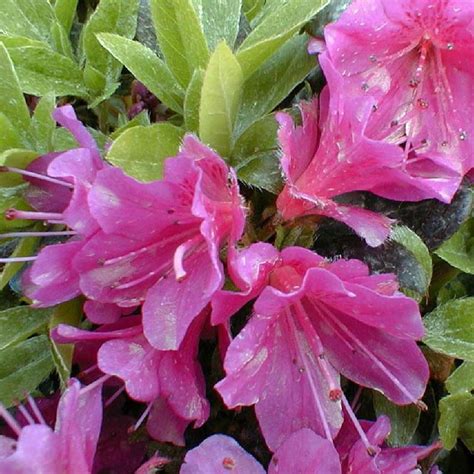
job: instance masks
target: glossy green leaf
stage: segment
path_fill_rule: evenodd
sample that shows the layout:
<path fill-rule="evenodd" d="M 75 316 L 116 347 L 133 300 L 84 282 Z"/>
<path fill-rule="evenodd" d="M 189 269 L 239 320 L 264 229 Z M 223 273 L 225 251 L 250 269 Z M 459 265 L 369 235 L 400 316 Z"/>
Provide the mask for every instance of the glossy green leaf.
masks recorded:
<path fill-rule="evenodd" d="M 409 444 L 417 428 L 420 417 L 420 409 L 413 405 L 400 406 L 391 402 L 381 394 L 374 391 L 373 394 L 373 403 L 376 416 L 385 415 L 390 418 L 391 425 L 391 429 L 388 441 L 393 446 L 403 446 Z"/>
<path fill-rule="evenodd" d="M 469 392 L 461 392 L 442 398 L 439 403 L 440 417 L 438 425 L 441 438 L 444 448 L 448 450 L 454 448 L 457 438 L 461 439 L 469 449 L 474 450 L 474 396 Z"/>
<path fill-rule="evenodd" d="M 56 128 L 56 122 L 52 117 L 52 113 L 56 106 L 56 102 L 54 94 L 48 94 L 41 98 L 36 107 L 31 122 L 31 134 L 36 144 L 35 149 L 42 153 L 46 153 L 52 151 L 53 147 L 53 135 Z"/>
<path fill-rule="evenodd" d="M 24 169 L 32 161 L 39 156 L 39 153 L 33 151 L 21 149 L 11 149 L 0 154 L 0 165 Z M 18 173 L 2 172 L 0 175 L 0 186 L 10 187 L 12 186 L 16 186 L 26 183 Z"/>
<path fill-rule="evenodd" d="M 82 39 L 82 45 L 86 60 L 85 77 L 86 83 L 100 98 L 105 97 L 113 92 L 118 85 L 117 81 L 122 68 L 121 63 L 111 56 L 109 52 L 100 45 L 96 35 L 100 33 L 113 33 L 131 39 L 135 36 L 139 0 L 101 0 L 96 9 L 89 19 L 83 30 Z"/>
<path fill-rule="evenodd" d="M 51 330 L 60 324 L 66 324 L 74 326 L 78 326 L 82 318 L 83 310 L 83 298 L 77 298 L 61 304 L 55 307 L 49 322 L 49 329 Z M 53 361 L 61 381 L 62 386 L 66 387 L 71 371 L 74 348 L 74 344 L 58 344 L 51 340 Z"/>
<path fill-rule="evenodd" d="M 11 123 L 21 131 L 28 128 L 30 124 L 30 120 L 29 111 L 25 102 L 15 70 L 9 54 L 4 45 L 0 42 L 0 109 L 1 113 L 5 115 Z"/>
<path fill-rule="evenodd" d="M 25 341 L 10 347 L 4 350 L 0 351 L 0 403 L 2 403 L 8 408 L 17 400 L 23 399 L 26 393 L 33 391 L 51 372 L 54 368 L 49 341 L 46 336 L 42 335 L 25 340 Z"/>
<path fill-rule="evenodd" d="M 199 128 L 199 113 L 202 87 L 204 78 L 204 72 L 200 69 L 196 69 L 187 89 L 184 102 L 184 117 L 186 129 L 193 132 L 198 132 Z"/>
<path fill-rule="evenodd" d="M 150 125 L 150 120 L 147 109 L 140 113 L 130 120 L 126 119 L 127 120 L 121 127 L 117 129 L 112 133 L 110 135 L 110 139 L 115 140 L 126 131 L 134 127 L 139 126 L 143 126 L 145 127 Z"/>
<path fill-rule="evenodd" d="M 86 90 L 83 81 L 82 72 L 75 61 L 46 47 L 43 43 L 25 38 L 16 37 L 8 38 L 0 38 L 7 48 L 18 75 L 21 88 L 23 92 L 34 95 L 41 96 L 48 94 L 85 96 Z"/>
<path fill-rule="evenodd" d="M 46 42 L 50 42 L 51 38 L 51 27 L 56 21 L 54 11 L 48 0 L 2 0 L 0 3 L 0 32 L 13 36 L 20 36 Z"/>
<path fill-rule="evenodd" d="M 267 60 L 289 39 L 306 23 L 329 2 L 326 0 L 294 0 L 289 2 L 285 2 L 278 8 L 272 9 L 270 13 L 262 20 L 243 42 L 238 50 L 237 57 L 241 65 L 245 78 L 247 78 L 263 63 Z"/>
<path fill-rule="evenodd" d="M 23 141 L 18 131 L 12 123 L 4 114 L 0 112 L 0 152 L 2 152 L 14 148 L 21 148 L 23 144 Z M 1 97 L 0 100 L 1 103 Z"/>
<path fill-rule="evenodd" d="M 151 10 L 159 45 L 168 66 L 182 87 L 186 89 L 195 69 L 200 68 L 205 69 L 209 58 L 209 53 L 205 37 L 198 16 L 191 0 L 150 0 Z"/>
<path fill-rule="evenodd" d="M 242 0 L 192 0 L 196 11 L 199 17 L 210 51 L 213 51 L 221 40 L 225 40 L 228 45 L 232 48 L 236 40 L 239 29 Z"/>
<path fill-rule="evenodd" d="M 232 148 L 233 127 L 239 106 L 242 92 L 243 81 L 241 69 L 238 62 L 227 45 L 223 41 L 218 46 L 209 61 L 209 65 L 205 72 L 201 94 L 201 100 L 199 114 L 199 133 L 201 140 L 213 148 L 224 157 L 229 156 Z"/>
<path fill-rule="evenodd" d="M 435 252 L 440 257 L 451 265 L 467 273 L 474 274 L 474 217 L 465 222 L 455 234 L 448 240 L 441 245 Z"/>
<path fill-rule="evenodd" d="M 35 333 L 42 332 L 47 328 L 47 324 L 52 313 L 51 309 L 37 309 L 26 305 L 7 309 L 0 312 L 0 352 L 26 339 Z"/>
<path fill-rule="evenodd" d="M 424 317 L 423 321 L 426 329 L 426 334 L 424 340 L 425 343 L 434 350 L 454 357 L 470 361 L 474 361 L 474 298 L 466 298 L 462 299 L 449 301 L 443 305 L 439 306 L 433 311 Z"/>
<path fill-rule="evenodd" d="M 7 231 L 7 230 L 31 226 L 31 221 L 21 220 L 14 220 L 10 221 L 5 219 L 5 211 L 11 208 L 26 210 L 30 210 L 23 197 L 23 193 L 28 184 L 22 184 L 14 187 L 0 187 L 0 232 Z"/>
<path fill-rule="evenodd" d="M 314 58 L 307 54 L 306 50 L 307 36 L 299 36 L 289 41 L 275 54 L 260 67 L 245 83 L 241 107 L 238 115 L 235 134 L 239 135 L 250 125 L 264 115 L 270 112 L 285 99 L 292 90 L 303 81 L 316 64 Z"/>
<path fill-rule="evenodd" d="M 20 240 L 17 246 L 11 255 L 11 257 L 23 257 L 35 255 L 35 251 L 39 242 L 39 238 L 35 237 L 28 237 L 20 239 Z M 24 262 L 11 262 L 5 264 L 2 269 L 0 273 L 0 291 L 3 290 L 13 277 L 22 269 L 25 264 Z"/>
<path fill-rule="evenodd" d="M 243 11 L 246 16 L 248 21 L 251 21 L 261 12 L 262 8 L 265 4 L 265 0 L 243 0 Z"/>
<path fill-rule="evenodd" d="M 181 128 L 176 127 L 167 123 L 160 123 L 147 127 L 137 126 L 126 131 L 114 142 L 107 155 L 107 160 L 124 170 L 129 175 L 141 181 L 146 182 L 162 178 L 163 163 L 165 158 L 176 155 L 178 151 L 184 132 Z"/>
<path fill-rule="evenodd" d="M 115 35 L 106 33 L 98 35 L 99 42 L 140 81 L 168 107 L 177 112 L 182 113 L 184 93 L 183 89 L 177 84 L 175 79 L 166 65 L 153 51 L 137 42 Z"/>
<path fill-rule="evenodd" d="M 454 371 L 446 381 L 446 387 L 452 394 L 464 391 L 470 391 L 474 390 L 474 362 L 464 362 Z"/>
<path fill-rule="evenodd" d="M 54 6 L 54 11 L 59 23 L 61 24 L 65 32 L 69 33 L 71 30 L 74 18 L 76 14 L 76 10 L 78 2 L 78 0 L 56 0 Z"/>

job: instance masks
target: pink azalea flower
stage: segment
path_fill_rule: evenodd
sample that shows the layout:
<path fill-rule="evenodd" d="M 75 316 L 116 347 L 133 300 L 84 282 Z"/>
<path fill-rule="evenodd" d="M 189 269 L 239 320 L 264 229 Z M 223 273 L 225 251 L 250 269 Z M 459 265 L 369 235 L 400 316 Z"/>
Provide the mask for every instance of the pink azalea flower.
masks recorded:
<path fill-rule="evenodd" d="M 37 211 L 22 211 L 13 209 L 7 210 L 7 218 L 37 220 L 67 226 L 70 230 L 63 231 L 11 233 L 10 237 L 23 237 L 34 236 L 43 237 L 66 236 L 72 237 L 67 242 L 47 246 L 39 252 L 38 256 L 28 258 L 35 263 L 25 272 L 23 279 L 23 290 L 28 297 L 32 299 L 34 305 L 39 307 L 50 306 L 72 299 L 80 294 L 79 276 L 71 265 L 71 261 L 84 244 L 86 239 L 98 230 L 98 225 L 88 209 L 87 196 L 97 172 L 106 166 L 100 157 L 99 151 L 91 135 L 76 117 L 73 108 L 69 105 L 56 109 L 53 113 L 53 117 L 74 135 L 81 148 L 43 156 L 32 162 L 27 170 L 14 170 L 23 175 L 33 185 L 27 197 L 30 203 Z"/>
<path fill-rule="evenodd" d="M 366 265 L 356 260 L 330 262 L 305 248 L 287 247 L 278 256 L 269 244 L 257 244 L 233 257 L 229 264 L 237 278 L 235 283 L 243 289 L 240 304 L 235 303 L 235 294 L 223 291 L 216 294 L 213 321 L 222 322 L 230 315 L 223 310 L 227 296 L 234 312 L 251 294 L 260 293 L 254 304 L 254 315 L 228 348 L 224 366 L 227 376 L 215 386 L 229 408 L 253 404 L 268 447 L 274 451 L 293 431 L 307 427 L 331 440 L 337 433 L 342 423 L 342 404 L 349 407 L 340 387 L 339 373 L 361 385 L 377 389 L 397 404 L 416 403 L 423 395 L 429 375 L 427 363 L 416 343 L 424 331 L 417 303 L 396 290 L 397 284 L 392 274 L 369 275 Z"/>
<path fill-rule="evenodd" d="M 355 0 L 335 23 L 326 27 L 325 34 L 327 49 L 322 55 L 328 57 L 344 78 L 345 93 L 351 97 L 370 95 L 376 99 L 376 108 L 367 126 L 367 135 L 373 138 L 386 139 L 405 144 L 407 168 L 413 168 L 430 179 L 435 178 L 434 170 L 451 169 L 463 175 L 471 169 L 474 163 L 472 150 L 474 103 L 474 52 L 472 46 L 474 39 L 474 5 L 471 1 L 459 0 Z M 445 200 L 451 193 L 446 189 Z"/>
<path fill-rule="evenodd" d="M 226 435 L 218 434 L 205 439 L 199 446 L 187 452 L 182 466 L 180 470 L 180 474 L 225 474 L 229 472 L 237 474 L 265 474 L 265 470 L 257 460 L 249 454 L 232 438 Z"/>
<path fill-rule="evenodd" d="M 221 248 L 227 244 L 231 247 L 241 237 L 245 216 L 234 171 L 228 168 L 222 159 L 192 136 L 188 134 L 177 157 L 166 160 L 164 181 L 140 183 L 113 168 L 100 171 L 89 195 L 89 205 L 93 216 L 102 229 L 89 240 L 74 259 L 74 265 L 80 276 L 80 286 L 84 294 L 91 299 L 124 307 L 136 306 L 143 302 L 143 322 L 145 336 L 154 347 L 161 350 L 178 349 L 190 324 L 209 302 L 212 296 L 224 284 L 223 270 L 219 255 Z"/>
<path fill-rule="evenodd" d="M 421 471 L 416 470 L 419 461 L 427 457 L 442 446 L 437 442 L 429 446 L 406 446 L 398 448 L 390 448 L 385 443 L 391 429 L 389 417 L 381 416 L 376 422 L 362 421 L 362 426 L 371 445 L 375 447 L 375 454 L 369 455 L 352 424 L 345 422 L 335 440 L 335 445 L 340 457 L 344 473 L 356 473 L 361 472 L 369 474 L 414 474 Z"/>
<path fill-rule="evenodd" d="M 31 472 L 49 474 L 68 474 L 91 473 L 97 444 L 101 427 L 102 417 L 101 385 L 99 384 L 81 389 L 78 381 L 73 379 L 69 387 L 63 395 L 58 406 L 56 424 L 54 430 L 47 425 L 35 404 L 31 402 L 32 414 L 23 407 L 20 408 L 30 423 L 22 429 L 16 420 L 0 405 L 0 413 L 18 437 L 18 441 L 2 439 L 0 443 L 0 471 L 4 473 L 24 473 Z"/>
<path fill-rule="evenodd" d="M 97 358 L 98 368 L 109 377 L 114 376 L 123 381 L 128 395 L 133 399 L 147 404 L 147 408 L 137 427 L 149 413 L 147 427 L 150 435 L 163 442 L 171 442 L 178 445 L 184 445 L 183 433 L 192 421 L 195 427 L 202 426 L 209 416 L 209 404 L 205 397 L 205 387 L 204 378 L 197 357 L 199 339 L 207 313 L 205 312 L 193 321 L 178 351 L 160 351 L 151 346 L 144 336 L 140 316 L 123 317 L 118 323 L 101 326 L 96 331 L 90 332 L 70 326 L 60 325 L 52 331 L 52 336 L 58 343 L 85 342 L 95 341 L 101 343 L 98 348 Z"/>
<path fill-rule="evenodd" d="M 284 219 L 291 219 L 306 215 L 318 215 L 330 217 L 345 223 L 372 246 L 380 245 L 389 235 L 391 220 L 379 214 L 360 208 L 338 203 L 334 198 L 353 191 L 370 191 L 392 199 L 413 201 L 435 197 L 448 202 L 460 184 L 461 176 L 459 172 L 443 169 L 426 177 L 426 170 L 418 170 L 415 164 L 407 170 L 403 149 L 395 144 L 370 138 L 366 131 L 374 102 L 369 98 L 347 98 L 343 81 L 326 56 L 322 55 L 319 60 L 328 80 L 328 86 L 322 92 L 319 103 L 316 99 L 301 106 L 303 126 L 295 126 L 291 116 L 285 113 L 277 113 L 277 119 L 280 124 L 279 137 L 282 154 L 281 163 L 287 182 L 277 201 L 278 209 Z"/>

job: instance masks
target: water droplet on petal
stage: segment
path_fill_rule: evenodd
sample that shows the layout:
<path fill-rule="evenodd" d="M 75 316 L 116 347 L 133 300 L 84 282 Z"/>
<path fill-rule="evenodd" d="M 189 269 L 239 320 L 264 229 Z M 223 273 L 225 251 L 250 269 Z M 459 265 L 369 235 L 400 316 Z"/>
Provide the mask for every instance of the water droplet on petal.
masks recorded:
<path fill-rule="evenodd" d="M 450 49 L 450 51 L 454 49 L 454 43 L 450 42 L 446 44 L 446 46 L 449 51 Z"/>
<path fill-rule="evenodd" d="M 390 124 L 391 127 L 394 127 L 398 125 L 399 124 L 398 120 L 392 120 Z"/>
<path fill-rule="evenodd" d="M 364 82 L 363 84 L 362 82 L 361 88 L 363 91 L 367 91 L 369 90 L 369 86 L 368 83 Z"/>
<path fill-rule="evenodd" d="M 447 141 L 443 141 L 441 144 L 442 147 L 447 147 L 448 146 L 448 142 Z"/>
<path fill-rule="evenodd" d="M 412 88 L 416 88 L 419 84 L 419 80 L 417 79 L 411 79 L 409 82 L 409 86 Z"/>
<path fill-rule="evenodd" d="M 370 55 L 369 57 L 369 61 L 373 63 L 376 63 L 377 61 L 377 59 L 375 55 Z"/>
<path fill-rule="evenodd" d="M 378 110 L 378 106 L 377 104 L 373 104 L 372 107 L 372 111 L 375 112 Z"/>
<path fill-rule="evenodd" d="M 429 105 L 427 100 L 425 99 L 419 98 L 417 101 L 418 106 L 423 109 L 429 108 L 428 107 Z"/>
<path fill-rule="evenodd" d="M 460 140 L 463 141 L 467 139 L 467 132 L 464 130 L 460 130 L 459 137 Z"/>

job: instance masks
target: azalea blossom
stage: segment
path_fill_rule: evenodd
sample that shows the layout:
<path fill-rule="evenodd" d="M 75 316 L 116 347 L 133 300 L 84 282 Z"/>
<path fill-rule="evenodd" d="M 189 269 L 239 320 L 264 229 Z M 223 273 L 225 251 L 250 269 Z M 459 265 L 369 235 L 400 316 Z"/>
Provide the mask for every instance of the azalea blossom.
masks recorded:
<path fill-rule="evenodd" d="M 97 343 L 97 364 L 100 371 L 105 374 L 104 380 L 114 376 L 122 380 L 128 395 L 134 400 L 146 403 L 147 407 L 143 415 L 138 421 L 136 427 L 140 425 L 144 418 L 148 416 L 147 429 L 151 436 L 163 442 L 171 442 L 177 445 L 184 445 L 183 432 L 192 421 L 195 427 L 202 426 L 209 416 L 209 404 L 205 396 L 205 387 L 204 378 L 197 357 L 199 338 L 207 315 L 206 311 L 194 320 L 178 351 L 160 351 L 151 346 L 143 334 L 142 318 L 136 315 L 122 318 L 119 322 L 101 326 L 96 331 L 88 331 L 65 325 L 60 325 L 53 330 L 52 337 L 58 343 L 74 343 L 93 342 Z"/>
<path fill-rule="evenodd" d="M 36 307 L 50 306 L 72 299 L 80 294 L 79 276 L 71 264 L 72 259 L 85 243 L 86 239 L 98 230 L 98 225 L 90 213 L 87 201 L 87 195 L 98 171 L 106 166 L 100 157 L 100 153 L 92 136 L 77 118 L 72 107 L 67 105 L 54 110 L 53 116 L 57 121 L 71 132 L 81 147 L 59 153 L 53 153 L 42 156 L 32 162 L 26 170 L 6 169 L 22 174 L 31 184 L 26 197 L 35 211 L 25 211 L 13 209 L 8 210 L 6 214 L 7 219 L 24 219 L 64 225 L 69 230 L 38 232 L 22 232 L 5 234 L 1 237 L 71 237 L 67 242 L 45 246 L 36 256 L 20 259 L 20 261 L 33 261 L 33 265 L 23 275 L 23 290 Z M 4 261 L 16 261 L 15 257 Z"/>
<path fill-rule="evenodd" d="M 212 319 L 214 323 L 225 321 L 231 315 L 225 310 L 227 297 L 234 312 L 248 300 L 258 295 L 253 307 L 253 316 L 244 328 L 232 342 L 227 352 L 224 365 L 226 377 L 215 386 L 229 408 L 254 404 L 259 423 L 268 446 L 274 451 L 292 432 L 307 427 L 331 441 L 342 426 L 342 402 L 353 422 L 357 422 L 340 387 L 339 373 L 361 385 L 379 390 L 397 404 L 418 403 L 424 392 L 429 375 L 427 363 L 416 343 L 423 335 L 424 331 L 417 303 L 399 292 L 397 283 L 393 274 L 370 275 L 367 266 L 359 260 L 339 260 L 331 262 L 304 248 L 288 247 L 279 253 L 268 244 L 257 244 L 232 257 L 229 263 L 236 283 L 242 290 L 238 305 L 235 293 L 224 291 L 216 293 Z M 366 439 L 366 447 L 370 450 L 370 444 Z"/>
<path fill-rule="evenodd" d="M 429 180 L 435 180 L 437 172 L 443 180 L 447 173 L 457 172 L 462 176 L 472 168 L 474 161 L 472 150 L 474 103 L 474 52 L 472 46 L 474 39 L 474 5 L 470 0 L 355 0 L 336 22 L 325 27 L 326 50 L 322 55 L 324 61 L 327 57 L 344 79 L 345 94 L 349 97 L 371 96 L 375 99 L 374 110 L 367 125 L 367 137 L 405 144 L 405 168 L 410 172 L 415 172 Z M 454 193 L 446 187 L 444 200 L 448 202 Z M 391 198 L 392 190 L 385 190 L 385 196 Z"/>
<path fill-rule="evenodd" d="M 0 435 L 0 472 L 7 473 L 21 473 L 32 472 L 44 474 L 86 474 L 92 472 L 94 458 L 102 421 L 102 413 L 101 384 L 92 385 L 81 389 L 80 384 L 77 380 L 71 379 L 69 386 L 63 395 L 58 406 L 56 422 L 54 430 L 47 425 L 34 402 L 30 397 L 31 413 L 21 406 L 22 413 L 27 420 L 29 424 L 22 428 L 4 407 L 0 405 L 0 414 L 18 437 L 17 441 Z"/>
<path fill-rule="evenodd" d="M 276 117 L 280 125 L 278 136 L 282 152 L 281 164 L 286 180 L 286 185 L 277 200 L 277 207 L 283 218 L 288 220 L 307 215 L 319 215 L 333 218 L 348 225 L 371 246 L 380 245 L 389 234 L 392 221 L 384 216 L 361 208 L 340 203 L 340 196 L 353 191 L 369 191 L 391 199 L 415 201 L 434 197 L 448 202 L 460 185 L 461 174 L 446 167 L 427 175 L 428 168 L 422 169 L 415 165 L 411 169 L 406 167 L 404 152 L 398 145 L 370 137 L 367 133 L 367 126 L 373 111 L 374 101 L 369 97 L 349 97 L 346 93 L 342 77 L 325 55 L 319 58 L 329 84 L 322 92 L 319 100 L 301 104 L 302 126 L 295 126 L 290 114 L 278 113 Z"/>
<path fill-rule="evenodd" d="M 73 260 L 74 267 L 80 275 L 80 288 L 89 299 L 104 303 L 110 303 L 126 308 L 143 304 L 143 326 L 146 339 L 158 350 L 178 349 L 190 324 L 209 302 L 212 296 L 223 284 L 223 267 L 219 256 L 222 246 L 232 247 L 242 234 L 245 216 L 235 174 L 218 155 L 202 144 L 191 134 L 184 138 L 181 150 L 177 156 L 166 160 L 163 180 L 149 183 L 141 183 L 127 176 L 119 168 L 108 168 L 99 172 L 88 197 L 91 212 L 101 228 L 81 249 Z"/>

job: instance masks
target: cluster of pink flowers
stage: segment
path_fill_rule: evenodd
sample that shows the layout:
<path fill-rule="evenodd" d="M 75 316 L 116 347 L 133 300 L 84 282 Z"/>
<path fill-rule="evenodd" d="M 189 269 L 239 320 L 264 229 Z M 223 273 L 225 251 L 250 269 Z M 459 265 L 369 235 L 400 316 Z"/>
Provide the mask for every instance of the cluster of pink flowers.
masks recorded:
<path fill-rule="evenodd" d="M 131 399 L 146 404 L 138 425 L 147 417 L 147 432 L 157 440 L 183 445 L 187 426 L 202 427 L 211 413 L 197 347 L 203 332 L 215 334 L 220 346 L 225 376 L 215 387 L 228 409 L 253 405 L 265 442 L 274 454 L 268 472 L 381 473 L 407 473 L 439 446 L 390 448 L 384 444 L 390 430 L 388 419 L 360 423 L 341 387 L 341 375 L 359 385 L 380 391 L 395 404 L 421 403 L 429 376 L 428 365 L 417 343 L 425 333 L 417 302 L 400 292 L 393 274 L 372 274 L 361 260 L 328 260 L 300 246 L 279 250 L 267 243 L 255 243 L 244 249 L 236 247 L 244 232 L 246 211 L 234 170 L 193 135 L 185 136 L 178 156 L 166 159 L 163 180 L 140 183 L 104 161 L 91 135 L 76 117 L 70 105 L 55 110 L 54 119 L 73 134 L 80 147 L 66 152 L 45 155 L 34 161 L 23 174 L 31 184 L 27 197 L 34 211 L 8 210 L 10 219 L 32 219 L 63 226 L 68 229 L 35 235 L 68 235 L 68 241 L 44 247 L 23 275 L 23 290 L 36 307 L 52 306 L 84 294 L 84 311 L 95 330 L 59 325 L 51 335 L 57 343 L 74 343 L 90 355 L 80 368 L 98 377 L 83 389 L 74 380 L 59 404 L 55 430 L 30 418 L 23 428 L 5 410 L 1 412 L 18 437 L 17 441 L 0 437 L 0 472 L 24 472 L 22 465 L 36 472 L 91 472 L 102 419 L 101 388 L 116 387 L 115 397 L 125 390 Z M 355 0 L 338 21 L 327 27 L 319 61 L 328 83 L 319 97 L 301 105 L 302 125 L 296 127 L 290 115 L 278 113 L 281 165 L 287 182 L 277 201 L 278 210 L 285 221 L 307 215 L 327 216 L 347 224 L 371 246 L 380 245 L 390 233 L 391 219 L 367 210 L 338 202 L 338 196 L 353 191 L 367 191 L 393 200 L 415 201 L 431 197 L 448 203 L 473 165 L 473 28 L 474 3 L 458 0 Z M 181 473 L 219 473 L 229 469 L 248 474 L 264 472 L 264 468 L 232 439 L 218 434 L 187 453 Z M 252 318 L 232 341 L 229 319 L 248 302 L 253 302 Z M 239 291 L 223 290 L 227 274 Z"/>

